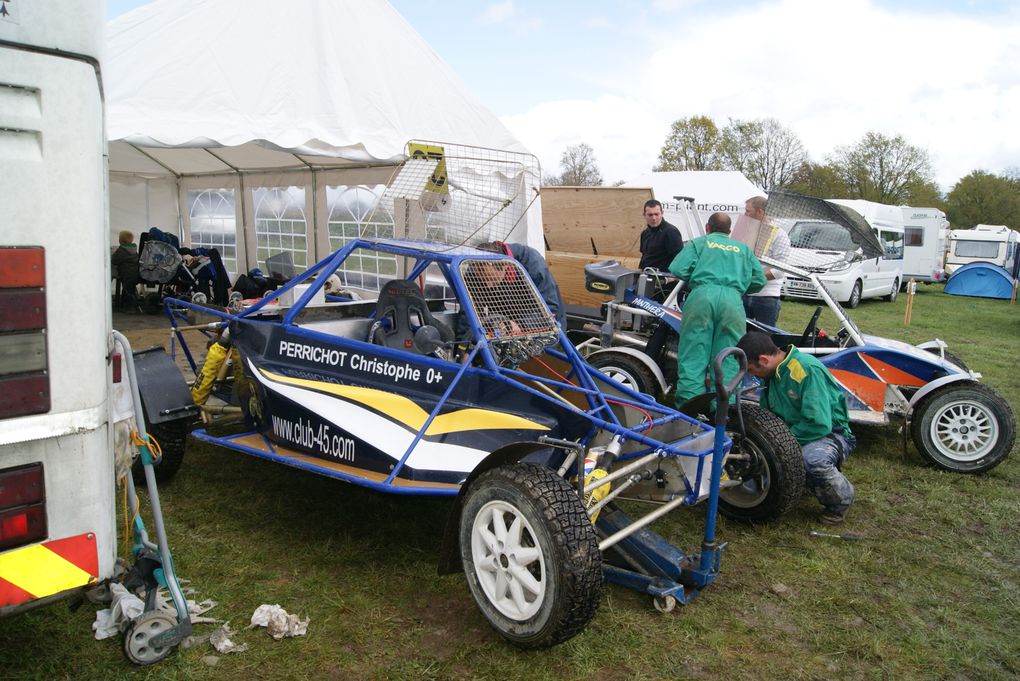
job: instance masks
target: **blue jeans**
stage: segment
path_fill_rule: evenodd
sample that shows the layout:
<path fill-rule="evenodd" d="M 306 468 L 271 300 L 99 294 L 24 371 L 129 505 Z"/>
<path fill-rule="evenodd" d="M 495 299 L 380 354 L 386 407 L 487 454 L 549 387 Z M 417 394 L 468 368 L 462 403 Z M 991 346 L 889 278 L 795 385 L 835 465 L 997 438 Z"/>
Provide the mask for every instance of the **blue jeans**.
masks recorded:
<path fill-rule="evenodd" d="M 806 487 L 821 503 L 827 510 L 843 514 L 849 509 L 855 498 L 854 487 L 841 471 L 841 467 L 856 446 L 856 439 L 851 435 L 845 438 L 843 434 L 832 433 L 825 437 L 802 445 L 805 466 Z"/>
<path fill-rule="evenodd" d="M 746 315 L 749 318 L 771 327 L 775 327 L 777 323 L 780 309 L 780 297 L 744 295 L 743 302 Z"/>

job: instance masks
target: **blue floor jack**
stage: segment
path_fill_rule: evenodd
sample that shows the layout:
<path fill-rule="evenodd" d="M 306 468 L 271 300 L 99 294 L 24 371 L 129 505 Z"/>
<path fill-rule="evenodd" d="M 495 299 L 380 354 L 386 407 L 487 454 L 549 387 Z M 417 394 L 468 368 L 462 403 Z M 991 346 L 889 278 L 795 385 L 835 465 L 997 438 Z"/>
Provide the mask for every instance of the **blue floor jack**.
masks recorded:
<path fill-rule="evenodd" d="M 728 441 L 726 433 L 729 399 L 739 386 L 747 367 L 745 354 L 737 348 L 727 348 L 718 354 L 713 363 L 716 389 L 714 428 L 714 448 L 712 457 L 710 490 L 706 504 L 706 518 L 700 554 L 686 554 L 659 535 L 644 527 L 683 503 L 683 497 L 668 502 L 635 523 L 623 512 L 613 505 L 608 506 L 597 516 L 596 529 L 600 537 L 599 547 L 605 557 L 603 570 L 606 581 L 651 595 L 655 608 L 661 612 L 671 612 L 678 602 L 686 605 L 716 578 L 725 544 L 716 543 L 715 532 L 720 482 Z M 738 361 L 739 370 L 728 386 L 724 382 L 722 362 L 731 355 Z"/>
<path fill-rule="evenodd" d="M 114 343 L 120 346 L 130 383 L 138 434 L 141 442 L 138 446 L 140 459 L 143 466 L 157 542 L 151 542 L 144 523 L 138 512 L 138 502 L 133 477 L 130 472 L 126 476 L 128 509 L 133 519 L 130 531 L 135 535 L 132 550 L 134 563 L 121 580 L 130 592 L 145 588 L 144 610 L 141 615 L 132 621 L 123 638 L 123 652 L 130 661 L 139 665 L 148 665 L 162 660 L 193 631 L 186 599 L 179 585 L 168 546 L 153 465 L 154 461 L 145 427 L 138 380 L 129 341 L 120 333 L 113 330 Z M 158 608 L 157 595 L 159 587 L 167 588 L 176 611 L 176 617 Z"/>

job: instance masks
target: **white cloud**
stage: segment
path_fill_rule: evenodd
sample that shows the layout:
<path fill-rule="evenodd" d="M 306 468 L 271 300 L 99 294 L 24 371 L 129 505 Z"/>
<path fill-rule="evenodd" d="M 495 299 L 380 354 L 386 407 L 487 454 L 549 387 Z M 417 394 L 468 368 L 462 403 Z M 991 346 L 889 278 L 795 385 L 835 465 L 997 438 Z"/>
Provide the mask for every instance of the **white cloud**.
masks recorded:
<path fill-rule="evenodd" d="M 483 12 L 478 18 L 479 23 L 484 24 L 494 24 L 503 23 L 515 15 L 515 10 L 512 0 L 506 0 L 505 2 L 488 5 Z"/>
<path fill-rule="evenodd" d="M 869 130 L 902 135 L 911 143 L 928 149 L 933 161 L 936 179 L 945 189 L 977 167 L 997 173 L 1006 167 L 1020 165 L 1020 136 L 1013 134 L 1020 117 L 1020 13 L 988 20 L 940 14 L 924 8 L 911 12 L 883 10 L 867 0 L 846 0 L 838 3 L 788 0 L 725 13 L 690 12 L 680 30 L 659 29 L 676 37 L 605 89 L 630 95 L 543 103 L 520 115 L 504 117 L 505 124 L 540 157 L 546 172 L 557 172 L 559 156 L 567 145 L 583 141 L 593 147 L 606 181 L 626 179 L 651 169 L 673 119 L 705 113 L 722 125 L 730 118 L 774 117 L 800 136 L 814 159 L 820 161 L 837 146 L 855 143 Z"/>

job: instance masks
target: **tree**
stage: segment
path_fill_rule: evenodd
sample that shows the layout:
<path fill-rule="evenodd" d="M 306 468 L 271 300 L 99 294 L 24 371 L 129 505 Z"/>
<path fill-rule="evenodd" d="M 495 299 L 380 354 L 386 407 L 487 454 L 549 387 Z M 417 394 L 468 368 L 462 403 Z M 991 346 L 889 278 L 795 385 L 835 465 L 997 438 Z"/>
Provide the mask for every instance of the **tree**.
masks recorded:
<path fill-rule="evenodd" d="M 998 176 L 984 171 L 976 170 L 959 180 L 947 196 L 947 217 L 954 226 L 966 228 L 979 224 L 1002 224 L 1015 227 L 1020 225 L 1020 193 L 1018 193 L 1018 182 L 1007 176 Z"/>
<path fill-rule="evenodd" d="M 795 133 L 773 118 L 766 118 L 747 121 L 731 120 L 721 135 L 721 149 L 725 168 L 742 172 L 749 180 L 766 189 L 781 188 L 792 182 L 797 172 L 809 159 L 806 149 Z"/>
<path fill-rule="evenodd" d="M 909 144 L 902 136 L 888 137 L 876 132 L 869 132 L 853 146 L 838 147 L 832 156 L 827 159 L 828 163 L 836 168 L 841 178 L 847 186 L 852 198 L 860 198 L 893 205 L 907 202 L 912 192 L 927 183 L 933 184 L 930 159 L 926 150 Z"/>
<path fill-rule="evenodd" d="M 595 158 L 593 149 L 587 144 L 581 143 L 574 145 L 568 146 L 561 156 L 560 166 L 562 172 L 558 178 L 546 178 L 546 184 L 572 186 L 602 186 L 603 180 Z"/>
<path fill-rule="evenodd" d="M 850 193 L 838 170 L 832 164 L 818 164 L 805 160 L 795 172 L 792 178 L 785 188 L 806 195 L 824 199 L 839 198 L 850 198 Z"/>
<path fill-rule="evenodd" d="M 723 168 L 719 145 L 721 141 L 719 130 L 713 120 L 706 116 L 693 116 L 685 119 L 678 119 L 671 124 L 671 130 L 659 154 L 658 163 L 652 170 L 656 171 L 719 170 Z"/>

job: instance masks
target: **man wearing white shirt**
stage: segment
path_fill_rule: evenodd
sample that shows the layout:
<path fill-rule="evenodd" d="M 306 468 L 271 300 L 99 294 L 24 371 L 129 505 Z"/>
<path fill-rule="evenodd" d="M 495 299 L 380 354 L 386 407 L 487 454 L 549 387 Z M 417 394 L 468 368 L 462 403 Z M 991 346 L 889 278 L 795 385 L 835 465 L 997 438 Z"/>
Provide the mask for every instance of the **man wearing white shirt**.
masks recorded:
<path fill-rule="evenodd" d="M 780 295 L 785 276 L 783 272 L 763 264 L 763 268 L 767 281 L 765 287 L 758 292 L 744 296 L 744 306 L 747 317 L 771 327 L 776 327 L 780 310 Z M 761 195 L 748 199 L 745 203 L 745 216 L 760 222 L 759 241 L 764 237 L 764 246 L 761 250 L 754 248 L 755 252 L 774 260 L 784 262 L 789 259 L 791 247 L 789 237 L 786 232 L 766 219 L 767 199 Z"/>

